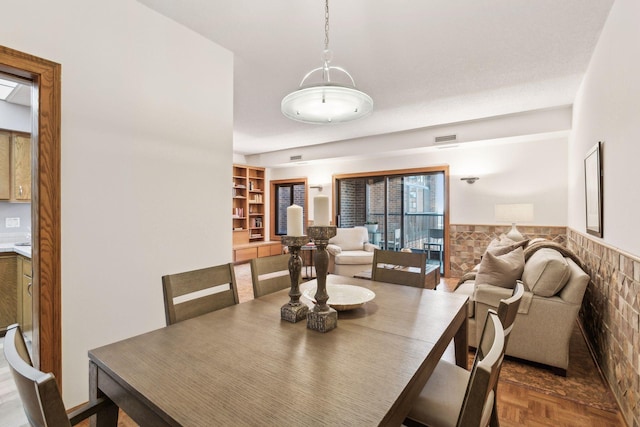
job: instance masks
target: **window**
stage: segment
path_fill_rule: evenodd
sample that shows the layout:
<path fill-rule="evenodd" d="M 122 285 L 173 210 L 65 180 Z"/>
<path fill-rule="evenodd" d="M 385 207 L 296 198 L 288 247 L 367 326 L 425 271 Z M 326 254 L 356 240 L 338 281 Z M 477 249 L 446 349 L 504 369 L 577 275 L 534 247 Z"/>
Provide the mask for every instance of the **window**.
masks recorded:
<path fill-rule="evenodd" d="M 271 181 L 271 231 L 272 239 L 282 236 L 287 234 L 287 208 L 293 204 L 300 205 L 303 209 L 303 228 L 305 232 L 308 218 L 307 209 L 307 186 L 306 179 L 301 179 L 277 181 Z"/>

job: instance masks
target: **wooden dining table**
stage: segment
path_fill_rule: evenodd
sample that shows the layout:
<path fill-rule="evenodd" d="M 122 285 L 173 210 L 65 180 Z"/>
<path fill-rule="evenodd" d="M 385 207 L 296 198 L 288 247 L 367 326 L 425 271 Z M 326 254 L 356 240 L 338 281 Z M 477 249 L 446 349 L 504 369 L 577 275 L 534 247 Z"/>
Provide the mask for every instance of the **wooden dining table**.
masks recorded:
<path fill-rule="evenodd" d="M 89 351 L 91 401 L 105 394 L 141 426 L 215 426 L 219 425 L 292 426 L 352 426 L 400 425 L 452 339 L 455 344 L 456 363 L 467 369 L 467 298 L 456 294 L 355 278 L 329 275 L 326 283 L 360 286 L 371 290 L 376 294 L 374 299 L 353 310 L 339 312 L 337 328 L 325 333 L 308 329 L 305 322 L 291 323 L 280 319 L 280 307 L 289 301 L 287 289 Z M 94 422 L 99 426 L 116 425 L 117 414 L 100 412 Z M 316 284 L 315 280 L 302 284 L 302 289 Z"/>

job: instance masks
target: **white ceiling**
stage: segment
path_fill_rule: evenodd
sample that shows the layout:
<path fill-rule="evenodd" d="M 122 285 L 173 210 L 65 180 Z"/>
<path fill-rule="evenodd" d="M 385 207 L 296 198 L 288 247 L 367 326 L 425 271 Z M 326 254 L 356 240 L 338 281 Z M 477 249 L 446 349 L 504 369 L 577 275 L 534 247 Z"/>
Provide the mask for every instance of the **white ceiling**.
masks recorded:
<path fill-rule="evenodd" d="M 321 53 L 324 47 L 324 0 L 240 0 L 226 1 L 204 0 L 138 0 L 144 4 L 181 23 L 233 52 L 235 56 L 234 85 L 234 151 L 244 154 L 254 154 L 490 117 L 572 104 L 613 0 L 343 0 L 330 2 L 330 46 L 334 53 L 333 65 L 344 67 L 352 74 L 358 87 L 374 98 L 374 114 L 360 121 L 330 125 L 308 125 L 287 120 L 280 112 L 280 102 L 286 94 L 296 89 L 305 73 L 321 65 Z"/>

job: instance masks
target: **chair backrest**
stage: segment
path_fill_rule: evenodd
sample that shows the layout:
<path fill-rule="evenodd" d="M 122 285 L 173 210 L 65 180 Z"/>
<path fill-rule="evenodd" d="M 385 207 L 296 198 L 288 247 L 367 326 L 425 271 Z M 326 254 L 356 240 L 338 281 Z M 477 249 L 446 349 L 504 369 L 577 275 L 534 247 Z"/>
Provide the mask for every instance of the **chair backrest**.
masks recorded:
<path fill-rule="evenodd" d="M 488 425 L 494 407 L 495 387 L 498 381 L 500 369 L 504 356 L 504 330 L 497 314 L 494 310 L 489 310 L 483 331 L 470 374 L 469 381 L 457 423 L 457 427 L 483 427 Z"/>
<path fill-rule="evenodd" d="M 254 296 L 255 298 L 291 287 L 291 279 L 288 265 L 291 257 L 289 254 L 255 258 L 251 259 L 250 264 Z M 298 279 L 299 284 L 301 281 L 301 270 Z"/>
<path fill-rule="evenodd" d="M 162 279 L 165 307 L 166 323 L 169 325 L 239 303 L 233 263 L 170 275 L 163 276 Z"/>
<path fill-rule="evenodd" d="M 432 228 L 430 229 L 429 230 L 429 238 L 431 239 L 435 239 L 440 240 L 444 238 L 444 229 L 440 228 Z"/>
<path fill-rule="evenodd" d="M 364 244 L 369 241 L 369 237 L 367 229 L 362 226 L 355 226 L 357 227 L 345 228 L 337 228 L 335 236 L 329 239 L 329 243 L 340 247 L 343 251 L 354 250 L 363 250 Z"/>
<path fill-rule="evenodd" d="M 21 331 L 18 325 L 14 324 L 8 327 L 4 342 L 4 354 L 15 381 L 28 421 L 33 426 L 72 426 L 66 412 L 58 386 L 53 374 L 42 372 L 34 368 Z"/>
<path fill-rule="evenodd" d="M 521 281 L 517 281 L 512 295 L 510 298 L 501 300 L 498 309 L 498 316 L 505 332 L 505 348 L 506 348 L 508 341 L 519 307 L 521 301 L 524 294 L 524 286 Z"/>
<path fill-rule="evenodd" d="M 372 265 L 372 280 L 416 287 L 425 288 L 426 253 L 401 252 L 375 249 Z"/>

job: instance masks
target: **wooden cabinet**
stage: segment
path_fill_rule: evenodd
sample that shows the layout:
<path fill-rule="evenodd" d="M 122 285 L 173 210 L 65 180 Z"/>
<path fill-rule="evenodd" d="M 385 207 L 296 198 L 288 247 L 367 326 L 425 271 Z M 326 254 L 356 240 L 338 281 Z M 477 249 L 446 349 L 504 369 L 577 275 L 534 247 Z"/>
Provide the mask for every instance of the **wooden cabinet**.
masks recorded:
<path fill-rule="evenodd" d="M 18 300 L 17 307 L 17 321 L 20 325 L 24 334 L 29 338 L 31 335 L 33 326 L 32 317 L 33 292 L 32 291 L 32 264 L 31 260 L 25 257 L 18 255 L 17 258 L 17 274 L 16 279 L 17 285 L 17 296 Z"/>
<path fill-rule="evenodd" d="M 16 276 L 16 254 L 11 251 L 6 253 L 0 253 L 0 328 L 8 326 L 16 322 L 17 318 L 18 298 Z"/>
<path fill-rule="evenodd" d="M 31 140 L 30 135 L 20 134 L 14 133 L 12 137 L 12 172 L 13 176 L 12 193 L 12 199 L 16 201 L 31 201 Z"/>
<path fill-rule="evenodd" d="M 265 169 L 243 165 L 233 165 L 233 197 L 232 210 L 233 244 L 238 245 L 247 243 L 264 241 L 265 231 L 265 203 L 264 199 L 265 183 Z"/>
<path fill-rule="evenodd" d="M 30 135 L 16 132 L 0 131 L 0 200 L 6 200 L 18 202 L 29 202 L 31 199 L 31 139 Z"/>
<path fill-rule="evenodd" d="M 263 242 L 251 243 L 234 246 L 233 251 L 233 261 L 236 263 L 240 263 L 248 261 L 254 258 L 276 255 L 280 255 L 282 252 L 282 244 L 278 241 L 272 241 L 270 242 Z"/>

